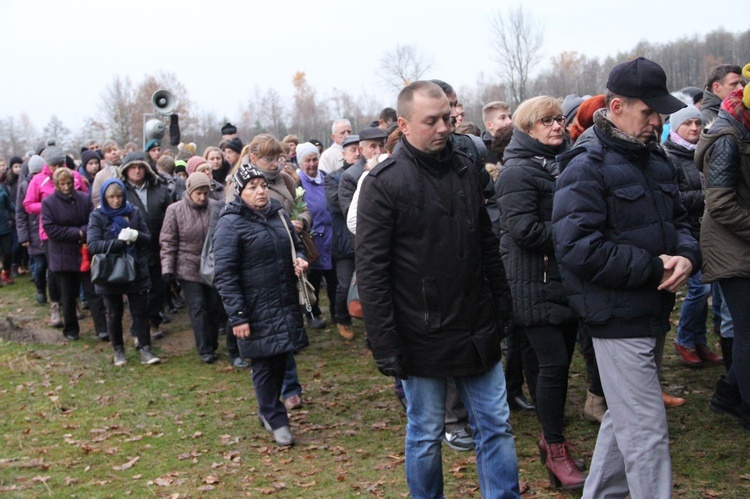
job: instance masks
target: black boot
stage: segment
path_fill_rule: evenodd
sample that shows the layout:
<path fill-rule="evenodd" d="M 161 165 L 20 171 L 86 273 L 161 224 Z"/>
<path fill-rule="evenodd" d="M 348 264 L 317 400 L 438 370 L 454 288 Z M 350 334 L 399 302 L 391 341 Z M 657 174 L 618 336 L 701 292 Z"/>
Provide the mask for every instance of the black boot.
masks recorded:
<path fill-rule="evenodd" d="M 718 414 L 725 413 L 733 416 L 738 419 L 742 419 L 742 403 L 738 387 L 727 382 L 725 376 L 722 375 L 717 382 L 715 392 L 709 402 L 709 409 Z"/>
<path fill-rule="evenodd" d="M 720 337 L 720 344 L 723 360 L 725 367 L 726 371 L 728 372 L 732 364 L 733 338 L 728 338 Z"/>

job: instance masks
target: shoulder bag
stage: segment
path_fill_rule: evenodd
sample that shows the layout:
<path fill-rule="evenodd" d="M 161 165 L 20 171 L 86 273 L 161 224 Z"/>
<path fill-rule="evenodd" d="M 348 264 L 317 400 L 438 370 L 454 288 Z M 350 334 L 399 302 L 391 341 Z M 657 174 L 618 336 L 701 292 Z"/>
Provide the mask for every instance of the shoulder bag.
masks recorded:
<path fill-rule="evenodd" d="M 127 252 L 119 253 L 111 253 L 111 251 L 114 241 L 109 241 L 106 252 L 94 254 L 91 260 L 91 280 L 94 284 L 103 285 L 122 285 L 131 283 L 135 281 L 136 277 L 135 261 L 132 255 Z"/>

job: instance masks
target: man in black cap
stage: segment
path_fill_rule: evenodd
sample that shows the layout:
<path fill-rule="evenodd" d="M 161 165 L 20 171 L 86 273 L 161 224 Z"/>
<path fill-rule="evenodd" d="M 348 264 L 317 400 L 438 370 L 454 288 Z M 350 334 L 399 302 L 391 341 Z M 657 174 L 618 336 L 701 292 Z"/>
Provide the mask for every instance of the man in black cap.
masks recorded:
<path fill-rule="evenodd" d="M 553 206 L 554 247 L 560 265 L 562 280 L 570 295 L 570 304 L 593 340 L 603 387 L 609 408 L 602 421 L 583 497 L 639 497 L 670 498 L 672 490 L 668 429 L 659 376 L 665 338 L 677 290 L 700 265 L 699 246 L 691 234 L 686 212 L 680 200 L 673 167 L 658 143 L 662 114 L 670 114 L 686 106 L 667 91 L 665 71 L 657 64 L 643 57 L 613 67 L 607 83 L 606 107 L 594 115 L 595 126 L 587 131 L 579 146 L 559 157 L 560 171 Z"/>
<path fill-rule="evenodd" d="M 339 184 L 339 200 L 342 212 L 345 219 L 360 177 L 365 171 L 367 162 L 385 152 L 385 142 L 387 138 L 385 131 L 377 127 L 369 127 L 359 131 L 359 146 L 360 158 L 358 162 L 353 165 L 342 174 Z"/>

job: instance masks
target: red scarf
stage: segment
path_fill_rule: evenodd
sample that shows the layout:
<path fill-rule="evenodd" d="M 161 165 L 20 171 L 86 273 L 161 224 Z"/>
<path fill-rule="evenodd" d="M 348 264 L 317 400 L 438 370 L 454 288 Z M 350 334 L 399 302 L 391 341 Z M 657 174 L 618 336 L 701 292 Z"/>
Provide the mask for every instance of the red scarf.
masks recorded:
<path fill-rule="evenodd" d="M 750 111 L 744 104 L 742 100 L 743 96 L 743 90 L 737 90 L 730 93 L 724 100 L 721 105 L 721 108 L 736 119 L 750 132 Z"/>

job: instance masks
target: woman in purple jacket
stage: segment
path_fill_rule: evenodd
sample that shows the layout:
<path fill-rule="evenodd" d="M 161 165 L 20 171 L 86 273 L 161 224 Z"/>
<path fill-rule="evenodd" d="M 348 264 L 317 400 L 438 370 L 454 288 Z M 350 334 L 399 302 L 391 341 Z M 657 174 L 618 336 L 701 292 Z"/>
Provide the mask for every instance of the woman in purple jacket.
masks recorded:
<path fill-rule="evenodd" d="M 41 207 L 42 224 L 47 235 L 49 248 L 49 270 L 55 274 L 60 290 L 63 321 L 63 335 L 71 341 L 79 338 L 80 329 L 76 312 L 76 300 L 81 284 L 90 300 L 90 307 L 98 337 L 103 341 L 109 340 L 102 298 L 93 292 L 89 270 L 82 272 L 82 246 L 86 241 L 89 216 L 94 207 L 87 193 L 75 190 L 73 173 L 67 167 L 58 167 L 52 177 L 55 188 L 54 192 L 42 200 Z"/>

